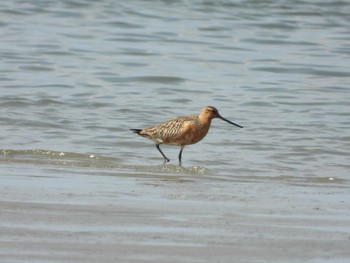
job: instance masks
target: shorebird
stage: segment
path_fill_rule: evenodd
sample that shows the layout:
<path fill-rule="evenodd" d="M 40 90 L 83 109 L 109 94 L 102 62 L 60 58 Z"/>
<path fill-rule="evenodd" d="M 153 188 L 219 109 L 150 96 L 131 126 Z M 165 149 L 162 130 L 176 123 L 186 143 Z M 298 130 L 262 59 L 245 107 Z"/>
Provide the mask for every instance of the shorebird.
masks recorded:
<path fill-rule="evenodd" d="M 212 106 L 208 106 L 203 109 L 199 115 L 191 115 L 178 117 L 156 126 L 143 129 L 129 129 L 133 132 L 154 142 L 158 150 L 162 155 L 165 163 L 170 161 L 160 148 L 160 144 L 176 145 L 181 147 L 178 157 L 179 161 L 179 165 L 181 165 L 182 153 L 185 146 L 197 143 L 205 137 L 210 127 L 212 119 L 218 118 L 238 127 L 243 128 L 243 127 L 226 119 L 221 116 L 216 108 Z"/>

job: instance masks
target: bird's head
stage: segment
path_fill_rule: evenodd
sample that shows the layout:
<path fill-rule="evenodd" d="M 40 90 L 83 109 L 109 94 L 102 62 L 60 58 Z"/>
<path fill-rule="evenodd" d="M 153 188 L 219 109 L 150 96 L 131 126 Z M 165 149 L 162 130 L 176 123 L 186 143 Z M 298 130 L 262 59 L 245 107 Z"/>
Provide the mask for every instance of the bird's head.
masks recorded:
<path fill-rule="evenodd" d="M 212 120 L 214 118 L 218 118 L 222 120 L 238 127 L 243 128 L 243 127 L 226 119 L 220 115 L 218 111 L 215 107 L 211 106 L 208 106 L 204 108 L 200 114 L 200 117 L 208 120 Z"/>

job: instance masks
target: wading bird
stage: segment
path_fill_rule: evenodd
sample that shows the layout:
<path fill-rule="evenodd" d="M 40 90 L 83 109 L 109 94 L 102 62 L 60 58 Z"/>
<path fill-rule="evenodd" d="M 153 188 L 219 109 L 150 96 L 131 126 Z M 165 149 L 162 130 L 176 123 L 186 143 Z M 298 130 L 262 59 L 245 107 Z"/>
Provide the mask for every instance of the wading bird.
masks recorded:
<path fill-rule="evenodd" d="M 129 129 L 139 135 L 146 138 L 151 140 L 155 143 L 158 150 L 164 158 L 164 163 L 169 162 L 169 159 L 165 155 L 160 148 L 160 144 L 176 145 L 181 147 L 178 157 L 179 161 L 179 165 L 181 165 L 182 153 L 185 146 L 197 143 L 205 137 L 210 127 L 212 119 L 218 118 L 229 123 L 238 127 L 243 128 L 243 127 L 226 119 L 221 116 L 216 108 L 212 106 L 208 106 L 203 109 L 199 115 L 195 115 L 183 116 L 170 120 L 162 124 L 153 127 L 142 129 Z"/>

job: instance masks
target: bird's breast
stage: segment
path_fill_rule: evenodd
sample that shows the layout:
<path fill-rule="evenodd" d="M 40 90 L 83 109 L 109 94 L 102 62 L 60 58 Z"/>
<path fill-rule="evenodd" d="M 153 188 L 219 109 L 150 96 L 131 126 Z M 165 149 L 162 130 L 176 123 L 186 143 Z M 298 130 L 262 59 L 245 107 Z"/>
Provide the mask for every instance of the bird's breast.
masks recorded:
<path fill-rule="evenodd" d="M 168 138 L 168 140 L 165 140 L 164 143 L 177 145 L 182 146 L 193 144 L 197 143 L 198 142 L 204 138 L 208 132 L 210 124 L 208 125 L 202 125 L 199 123 L 189 122 L 185 122 L 187 123 L 184 123 L 182 128 L 179 132 L 179 133 L 175 135 L 171 138 Z"/>

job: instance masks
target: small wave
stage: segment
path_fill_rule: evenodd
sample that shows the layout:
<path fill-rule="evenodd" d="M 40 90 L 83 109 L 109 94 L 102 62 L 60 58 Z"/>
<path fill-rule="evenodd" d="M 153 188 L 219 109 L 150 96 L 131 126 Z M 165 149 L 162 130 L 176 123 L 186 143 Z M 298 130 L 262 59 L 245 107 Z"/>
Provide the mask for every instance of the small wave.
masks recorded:
<path fill-rule="evenodd" d="M 129 166 L 129 170 L 130 169 L 141 172 L 154 173 L 160 174 L 187 175 L 204 175 L 208 173 L 209 172 L 206 168 L 198 166 L 187 167 L 174 165 L 166 164 L 165 165 L 149 166 Z"/>
<path fill-rule="evenodd" d="M 39 165 L 49 165 L 83 167 L 108 168 L 116 168 L 121 166 L 117 164 L 121 161 L 116 158 L 103 156 L 94 154 L 86 154 L 67 152 L 56 151 L 39 149 L 27 150 L 9 150 L 5 149 L 0 151 L 2 155 L 0 162 L 15 163 L 23 163 Z"/>
<path fill-rule="evenodd" d="M 187 167 L 171 165 L 145 166 L 146 165 L 128 165 L 122 164 L 122 160 L 118 158 L 89 153 L 79 153 L 56 151 L 40 149 L 26 150 L 18 150 L 4 149 L 0 151 L 2 158 L 0 158 L 0 163 L 29 164 L 33 165 L 70 167 L 85 168 L 92 168 L 113 170 L 112 176 L 116 171 L 119 175 L 119 171 L 127 175 L 150 175 L 158 177 L 162 175 L 173 175 L 177 176 L 186 175 L 204 175 L 209 172 L 206 168 L 198 166 Z"/>
<path fill-rule="evenodd" d="M 119 77 L 115 79 L 118 82 L 124 83 L 124 82 L 128 83 L 129 82 L 140 82 L 145 83 L 143 82 L 153 83 L 172 84 L 179 84 L 186 81 L 186 79 L 177 77 L 167 76 L 137 76 L 133 77 Z"/>

